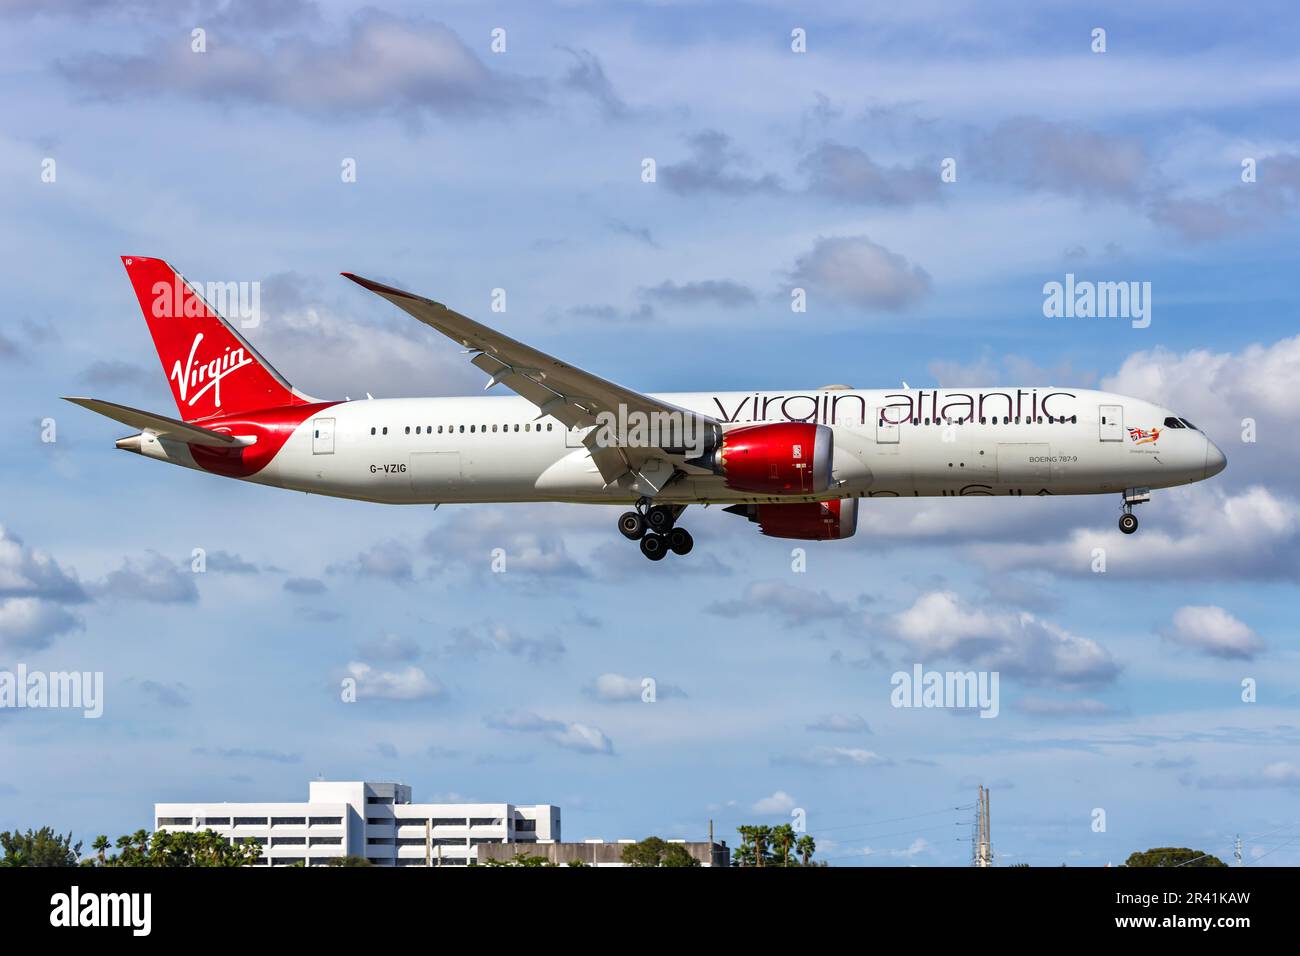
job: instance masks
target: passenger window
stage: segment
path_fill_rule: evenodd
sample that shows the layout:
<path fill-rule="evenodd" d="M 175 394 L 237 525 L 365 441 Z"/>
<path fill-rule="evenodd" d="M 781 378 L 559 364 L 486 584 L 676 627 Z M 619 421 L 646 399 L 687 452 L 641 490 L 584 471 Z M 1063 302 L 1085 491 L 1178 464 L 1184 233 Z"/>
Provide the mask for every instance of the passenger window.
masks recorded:
<path fill-rule="evenodd" d="M 514 430 L 515 432 L 519 432 L 520 428 L 519 424 L 516 423 L 514 426 Z"/>
<path fill-rule="evenodd" d="M 460 434 L 465 432 L 465 427 L 466 426 L 463 425 L 459 426 L 459 430 Z"/>
<path fill-rule="evenodd" d="M 376 434 L 376 429 L 377 428 L 373 427 L 370 429 L 370 433 L 372 436 Z"/>
<path fill-rule="evenodd" d="M 470 433 L 475 433 L 475 427 L 477 426 L 471 425 L 470 428 Z"/>
<path fill-rule="evenodd" d="M 387 425 L 382 428 L 382 433 L 383 435 L 387 435 L 388 431 Z"/>
<path fill-rule="evenodd" d="M 526 432 L 530 431 L 531 425 L 531 423 L 526 423 L 524 427 L 524 431 Z"/>
<path fill-rule="evenodd" d="M 547 430 L 548 432 L 552 431 L 553 427 L 553 423 L 548 423 L 547 426 Z"/>
<path fill-rule="evenodd" d="M 422 434 L 421 433 L 421 427 L 417 425 L 415 431 L 416 435 Z"/>

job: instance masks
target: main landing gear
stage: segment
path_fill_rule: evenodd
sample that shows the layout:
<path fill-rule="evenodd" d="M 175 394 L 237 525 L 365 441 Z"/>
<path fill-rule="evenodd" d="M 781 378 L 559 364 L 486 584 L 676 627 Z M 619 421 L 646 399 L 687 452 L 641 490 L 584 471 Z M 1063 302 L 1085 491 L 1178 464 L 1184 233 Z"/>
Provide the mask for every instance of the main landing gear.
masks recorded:
<path fill-rule="evenodd" d="M 1124 512 L 1119 519 L 1119 528 L 1123 534 L 1132 534 L 1137 531 L 1139 524 L 1137 517 L 1133 513 L 1133 506 L 1150 500 L 1150 493 L 1148 488 L 1132 488 L 1125 491 L 1123 497 L 1123 508 Z"/>
<path fill-rule="evenodd" d="M 686 506 L 651 505 L 649 499 L 643 497 L 636 503 L 636 510 L 623 513 L 618 520 L 619 531 L 628 539 L 639 541 L 641 551 L 645 557 L 653 561 L 662 560 L 670 551 L 678 555 L 687 555 L 693 549 L 693 538 L 686 529 L 674 526 Z"/>

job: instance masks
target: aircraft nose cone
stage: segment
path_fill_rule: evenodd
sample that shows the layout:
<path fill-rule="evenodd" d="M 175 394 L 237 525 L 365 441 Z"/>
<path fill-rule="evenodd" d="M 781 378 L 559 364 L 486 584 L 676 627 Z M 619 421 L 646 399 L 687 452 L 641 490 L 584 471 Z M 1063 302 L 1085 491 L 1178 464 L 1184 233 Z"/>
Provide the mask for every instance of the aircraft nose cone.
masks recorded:
<path fill-rule="evenodd" d="M 1204 477 L 1208 479 L 1222 472 L 1226 466 L 1226 457 L 1218 447 L 1207 439 L 1205 467 Z"/>

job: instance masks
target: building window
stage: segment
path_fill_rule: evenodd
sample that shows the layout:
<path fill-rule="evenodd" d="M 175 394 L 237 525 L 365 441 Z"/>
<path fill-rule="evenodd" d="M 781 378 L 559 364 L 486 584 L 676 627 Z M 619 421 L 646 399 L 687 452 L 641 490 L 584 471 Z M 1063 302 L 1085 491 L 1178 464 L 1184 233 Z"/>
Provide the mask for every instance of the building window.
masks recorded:
<path fill-rule="evenodd" d="M 272 826 L 279 826 L 283 825 L 288 826 L 306 825 L 306 817 L 272 817 L 271 822 Z"/>
<path fill-rule="evenodd" d="M 273 847 L 292 845 L 298 846 L 306 844 L 306 837 L 277 837 L 272 840 L 271 845 Z"/>
<path fill-rule="evenodd" d="M 223 818 L 203 818 L 203 824 L 207 826 L 230 826 L 232 818 L 227 817 Z"/>
<path fill-rule="evenodd" d="M 188 817 L 163 817 L 159 819 L 159 826 L 191 826 L 194 822 L 194 818 Z"/>
<path fill-rule="evenodd" d="M 234 820 L 234 826 L 267 826 L 267 817 L 236 817 Z"/>
<path fill-rule="evenodd" d="M 341 845 L 341 837 L 312 837 L 310 841 L 310 846 L 327 845 L 325 846 L 336 845 Z"/>

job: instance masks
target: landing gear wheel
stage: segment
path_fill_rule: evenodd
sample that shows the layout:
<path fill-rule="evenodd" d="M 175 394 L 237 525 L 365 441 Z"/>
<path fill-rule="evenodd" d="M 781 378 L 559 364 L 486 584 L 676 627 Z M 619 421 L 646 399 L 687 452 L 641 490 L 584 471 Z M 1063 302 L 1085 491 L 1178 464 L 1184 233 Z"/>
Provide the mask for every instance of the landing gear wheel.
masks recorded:
<path fill-rule="evenodd" d="M 620 516 L 618 523 L 619 531 L 630 540 L 641 540 L 646 532 L 646 522 L 642 515 L 636 512 L 626 512 Z"/>
<path fill-rule="evenodd" d="M 648 509 L 645 516 L 647 522 L 651 530 L 661 534 L 666 534 L 672 529 L 675 521 L 675 515 L 672 508 L 662 505 L 657 505 Z"/>
<path fill-rule="evenodd" d="M 1129 512 L 1120 517 L 1119 522 L 1119 529 L 1125 534 L 1133 534 L 1138 528 L 1139 523 L 1137 517 Z"/>
<path fill-rule="evenodd" d="M 648 533 L 640 540 L 640 548 L 644 556 L 652 561 L 662 560 L 668 552 L 668 542 L 664 536 L 653 533 Z"/>
<path fill-rule="evenodd" d="M 693 539 L 689 532 L 684 528 L 674 527 L 668 535 L 668 544 L 670 549 L 677 555 L 686 555 L 693 549 Z"/>

